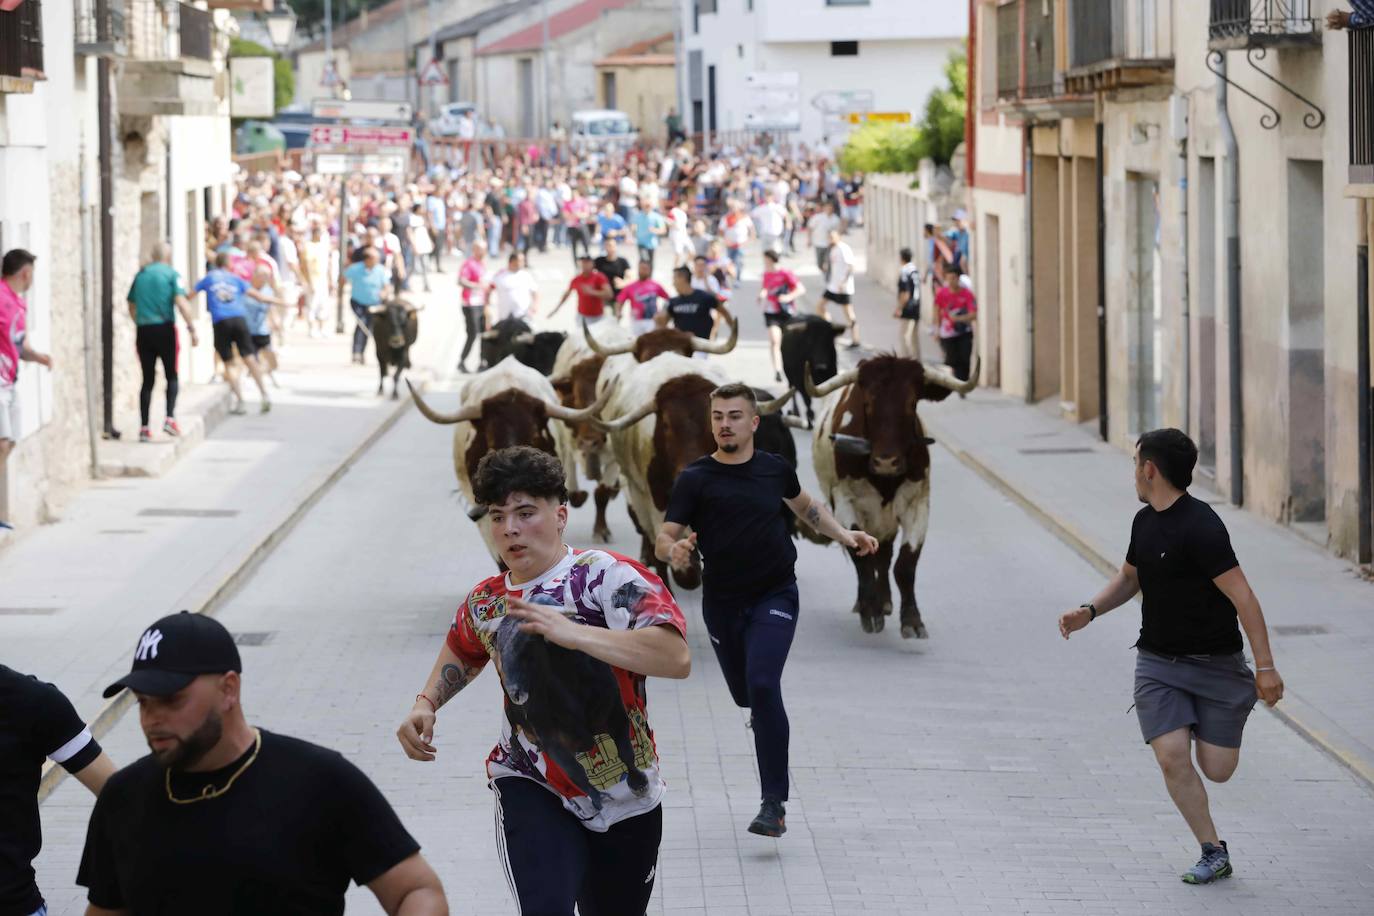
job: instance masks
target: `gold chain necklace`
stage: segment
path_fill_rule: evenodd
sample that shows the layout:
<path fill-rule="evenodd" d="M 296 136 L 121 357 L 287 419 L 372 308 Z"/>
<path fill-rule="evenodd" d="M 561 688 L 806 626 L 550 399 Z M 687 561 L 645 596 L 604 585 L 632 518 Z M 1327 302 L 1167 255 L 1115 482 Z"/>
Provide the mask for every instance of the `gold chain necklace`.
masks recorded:
<path fill-rule="evenodd" d="M 167 797 L 172 803 L 182 805 L 190 804 L 219 797 L 227 793 L 234 783 L 243 773 L 256 760 L 261 748 L 262 739 L 260 730 L 254 728 L 255 738 L 255 743 L 252 755 L 236 770 L 223 787 L 217 789 L 212 785 L 207 785 L 203 787 L 199 796 L 185 799 L 177 798 L 173 795 L 171 785 L 171 769 L 165 770 L 165 785 Z"/>

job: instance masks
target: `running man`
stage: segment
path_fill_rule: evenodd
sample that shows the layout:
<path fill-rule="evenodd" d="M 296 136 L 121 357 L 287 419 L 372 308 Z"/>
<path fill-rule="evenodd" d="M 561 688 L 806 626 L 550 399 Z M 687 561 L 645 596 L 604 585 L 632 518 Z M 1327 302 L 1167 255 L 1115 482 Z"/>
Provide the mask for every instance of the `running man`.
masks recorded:
<path fill-rule="evenodd" d="M 136 348 L 142 375 L 139 404 L 140 418 L 139 442 L 151 442 L 150 409 L 158 361 L 162 363 L 166 384 L 164 434 L 176 438 L 181 432 L 175 418 L 175 406 L 179 390 L 178 361 L 179 344 L 174 317 L 179 312 L 186 324 L 192 347 L 199 343 L 193 320 L 193 315 L 181 277 L 171 265 L 171 246 L 164 241 L 153 246 L 150 262 L 136 274 L 126 298 L 130 315 L 136 326 Z"/>
<path fill-rule="evenodd" d="M 139 720 L 151 753 L 109 777 L 90 817 L 77 883 L 89 889 L 87 916 L 142 913 L 193 913 L 208 916 L 255 916 L 268 913 L 337 914 L 344 912 L 344 896 L 351 881 L 369 888 L 389 916 L 448 916 L 442 884 L 380 791 L 359 769 L 335 751 L 248 724 L 242 702 L 242 667 L 233 636 L 215 619 L 183 611 L 154 621 L 139 638 L 130 672 L 104 690 L 107 699 L 128 688 L 137 699 Z"/>
<path fill-rule="evenodd" d="M 16 387 L 20 361 L 33 362 L 51 369 L 53 364 L 50 355 L 36 350 L 26 342 L 26 323 L 27 305 L 24 295 L 33 285 L 36 256 L 26 250 L 15 248 L 5 253 L 0 271 L 0 475 L 4 474 L 8 457 L 17 443 L 21 427 L 20 407 Z M 4 519 L 4 494 L 0 491 L 0 530 L 10 530 L 14 527 Z"/>
<path fill-rule="evenodd" d="M 558 302 L 548 316 L 550 320 L 558 313 L 569 297 L 575 293 L 577 298 L 577 310 L 580 317 L 590 324 L 598 323 L 606 315 L 606 305 L 612 301 L 614 294 L 611 284 L 607 277 L 596 269 L 594 259 L 588 254 L 584 254 L 579 260 L 581 270 L 574 277 Z"/>
<path fill-rule="evenodd" d="M 265 414 L 271 410 L 271 402 L 266 389 L 247 323 L 244 300 L 250 285 L 229 270 L 231 255 L 222 252 L 215 259 L 215 268 L 196 284 L 193 291 L 205 293 L 212 324 L 214 349 L 224 364 L 224 379 L 235 399 L 229 413 L 236 415 L 246 415 L 239 370 L 233 359 L 235 348 L 257 386 L 261 396 L 260 412 Z"/>
<path fill-rule="evenodd" d="M 780 348 L 783 327 L 795 315 L 795 301 L 805 293 L 805 287 L 791 270 L 780 267 L 780 253 L 770 248 L 764 251 L 765 268 L 757 300 L 762 304 L 764 316 L 770 339 L 770 355 L 776 383 L 782 381 Z"/>
<path fill-rule="evenodd" d="M 487 760 L 487 775 L 495 795 L 499 850 L 520 913 L 571 916 L 575 903 L 582 916 L 643 916 L 653 888 L 663 819 L 661 800 L 665 790 L 646 713 L 645 677 L 687 678 L 691 665 L 683 615 L 659 578 L 631 559 L 606 551 L 570 548 L 562 539 L 568 516 L 564 470 L 557 458 L 532 447 L 513 447 L 487 453 L 472 479 L 476 501 L 486 508 L 493 536 L 509 572 L 479 582 L 462 603 L 421 693 L 396 733 L 404 751 L 413 760 L 433 762 L 436 713 L 493 660 L 505 695 L 503 735 Z"/>
<path fill-rule="evenodd" d="M 617 296 L 617 305 L 622 308 L 629 305 L 631 328 L 634 334 L 638 335 L 654 330 L 657 325 L 655 318 L 660 309 L 660 300 L 665 303 L 671 298 L 669 294 L 652 276 L 652 262 L 647 260 L 640 260 L 637 269 L 637 279 L 624 287 Z"/>
<path fill-rule="evenodd" d="M 844 241 L 840 229 L 834 228 L 829 231 L 829 243 L 827 251 L 828 267 L 824 292 L 817 304 L 817 314 L 829 321 L 829 311 L 827 303 L 833 303 L 841 307 L 850 331 L 850 338 L 846 345 L 850 349 L 858 348 L 860 344 L 855 311 L 852 301 L 856 288 L 855 279 L 856 261 L 851 247 Z"/>
<path fill-rule="evenodd" d="M 920 270 L 914 263 L 912 250 L 908 247 L 903 247 L 899 254 L 900 264 L 897 286 L 897 299 L 892 318 L 900 320 L 901 332 L 900 354 L 910 358 L 920 358 L 919 336 L 918 332 L 921 306 L 921 293 Z"/>
<path fill-rule="evenodd" d="M 1257 697 L 1272 707 L 1283 697 L 1284 683 L 1276 670 L 1260 605 L 1236 559 L 1226 527 L 1211 506 L 1187 493 L 1198 454 L 1194 442 L 1178 429 L 1160 429 L 1145 433 L 1137 442 L 1134 477 L 1137 496 L 1145 506 L 1135 515 L 1125 562 L 1108 584 L 1090 601 L 1059 616 L 1059 628 L 1064 639 L 1141 592 L 1142 608 L 1134 691 L 1135 707 L 1144 740 L 1153 749 L 1170 795 L 1201 847 L 1201 858 L 1181 879 L 1188 884 L 1206 884 L 1234 873 L 1226 843 L 1219 838 L 1210 813 L 1207 792 L 1193 764 L 1194 748 L 1201 773 L 1214 783 L 1227 782 L 1238 766 L 1243 728 Z M 1244 628 L 1257 666 L 1252 673 L 1245 658 L 1238 621 Z"/>
<path fill-rule="evenodd" d="M 877 541 L 867 532 L 845 530 L 823 504 L 801 489 L 795 471 L 779 456 L 754 449 L 759 417 L 754 390 L 745 384 L 728 384 L 711 392 L 709 409 L 717 451 L 692 463 L 677 477 L 655 546 L 655 556 L 681 570 L 688 567 L 693 550 L 700 548 L 703 562 L 702 616 L 732 698 L 739 707 L 750 709 L 761 784 L 762 804 L 748 831 L 773 838 L 785 833 L 785 803 L 788 799 L 789 724 L 779 685 L 797 623 L 799 598 L 795 574 L 796 551 L 782 516 L 783 503 L 812 529 L 864 557 L 877 550 Z"/>

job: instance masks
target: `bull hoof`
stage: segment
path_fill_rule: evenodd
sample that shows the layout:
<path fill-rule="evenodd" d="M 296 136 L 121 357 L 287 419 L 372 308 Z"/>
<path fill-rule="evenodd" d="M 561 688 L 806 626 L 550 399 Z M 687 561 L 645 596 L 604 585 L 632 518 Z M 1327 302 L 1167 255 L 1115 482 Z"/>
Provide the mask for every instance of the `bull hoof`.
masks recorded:
<path fill-rule="evenodd" d="M 878 633 L 883 631 L 886 622 L 882 616 L 875 616 L 871 618 L 872 624 L 872 633 Z"/>
<path fill-rule="evenodd" d="M 871 633 L 875 632 L 874 625 L 874 619 L 864 615 L 861 618 L 861 624 L 862 628 L 865 633 Z"/>
<path fill-rule="evenodd" d="M 569 493 L 569 503 L 575 508 L 581 507 L 586 501 L 588 497 L 588 492 L 581 490 L 577 490 Z"/>
<path fill-rule="evenodd" d="M 891 600 L 885 600 L 882 605 L 883 611 L 883 615 L 886 616 L 891 615 L 893 611 L 893 606 Z"/>
<path fill-rule="evenodd" d="M 902 637 L 908 639 L 913 638 L 924 639 L 928 638 L 928 633 L 923 623 L 918 622 L 916 623 L 902 623 L 901 632 Z"/>
<path fill-rule="evenodd" d="M 612 539 L 612 535 L 608 528 L 594 528 L 592 534 L 595 541 L 599 543 L 610 543 Z"/>

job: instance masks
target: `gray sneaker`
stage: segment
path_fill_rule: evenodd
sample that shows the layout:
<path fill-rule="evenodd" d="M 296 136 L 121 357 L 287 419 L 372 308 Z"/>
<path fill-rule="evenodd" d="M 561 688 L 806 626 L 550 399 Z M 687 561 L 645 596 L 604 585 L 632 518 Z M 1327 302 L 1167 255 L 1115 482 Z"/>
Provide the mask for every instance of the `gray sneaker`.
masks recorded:
<path fill-rule="evenodd" d="M 1233 871 L 1229 858 L 1229 853 L 1225 842 L 1220 840 L 1220 846 L 1203 842 L 1201 859 L 1189 870 L 1181 876 L 1183 882 L 1196 885 L 1207 884 L 1219 879 L 1231 876 Z"/>

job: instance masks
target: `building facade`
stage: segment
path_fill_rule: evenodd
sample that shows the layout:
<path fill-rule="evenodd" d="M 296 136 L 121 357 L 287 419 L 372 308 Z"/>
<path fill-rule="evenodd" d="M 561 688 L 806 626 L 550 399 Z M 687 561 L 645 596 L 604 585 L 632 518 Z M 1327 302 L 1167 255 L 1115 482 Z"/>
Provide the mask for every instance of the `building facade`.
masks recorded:
<path fill-rule="evenodd" d="M 997 332 L 983 335 L 981 356 L 1001 369 L 1001 388 L 1034 402 L 1052 401 L 1068 422 L 1092 423 L 1103 439 L 1128 451 L 1143 430 L 1169 425 L 1185 429 L 1200 444 L 1199 476 L 1232 499 L 1347 556 L 1367 560 L 1370 539 L 1367 288 L 1358 283 L 1357 250 L 1368 216 L 1350 197 L 1374 181 L 1356 170 L 1353 132 L 1369 131 L 1369 114 L 1351 124 L 1352 96 L 1369 111 L 1374 68 L 1353 55 L 1368 37 L 1323 31 L 1326 2 L 1278 5 L 1218 0 L 1201 16 L 1177 0 L 974 1 L 971 185 L 976 289 L 997 302 Z"/>
<path fill-rule="evenodd" d="M 679 111 L 689 134 L 762 130 L 790 132 L 799 141 L 814 145 L 828 137 L 832 146 L 839 145 L 850 128 L 849 114 L 864 112 L 906 112 L 915 117 L 932 89 L 943 83 L 943 66 L 968 33 L 965 13 L 942 4 L 884 0 L 683 0 L 678 4 Z"/>

